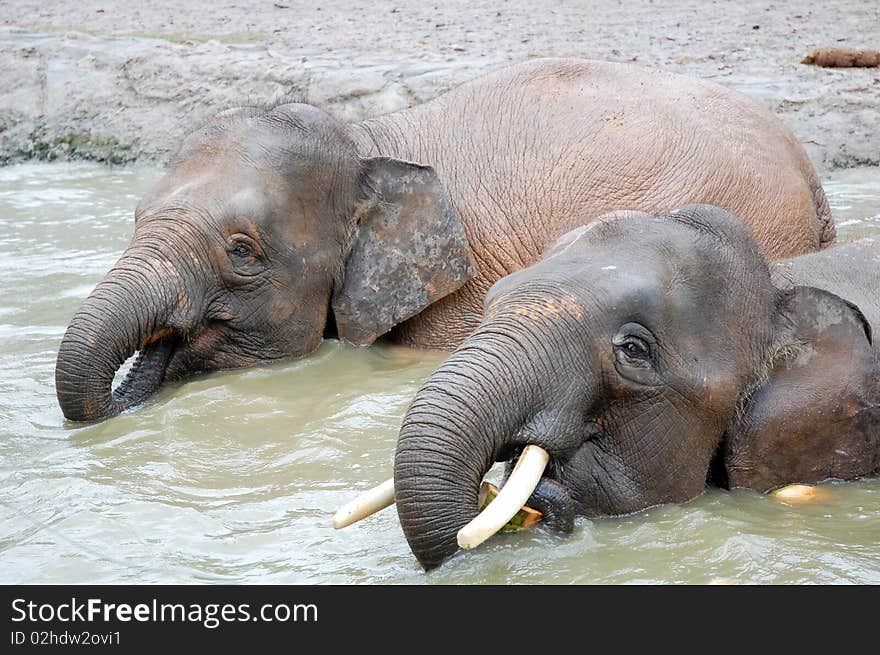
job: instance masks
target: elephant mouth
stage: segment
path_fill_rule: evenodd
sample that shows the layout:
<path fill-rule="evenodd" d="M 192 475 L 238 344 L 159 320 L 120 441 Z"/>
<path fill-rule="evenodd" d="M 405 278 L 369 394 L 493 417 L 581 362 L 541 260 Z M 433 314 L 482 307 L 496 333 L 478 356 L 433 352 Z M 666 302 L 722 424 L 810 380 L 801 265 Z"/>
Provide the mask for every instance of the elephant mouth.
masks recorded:
<path fill-rule="evenodd" d="M 149 337 L 145 342 L 132 356 L 134 360 L 126 375 L 111 391 L 113 402 L 123 411 L 143 402 L 158 390 L 165 380 L 168 366 L 180 342 L 179 338 L 170 331 L 170 329 Z"/>
<path fill-rule="evenodd" d="M 573 531 L 576 514 L 576 505 L 569 489 L 562 480 L 557 478 L 557 472 L 560 468 L 552 459 L 526 502 L 524 506 L 540 511 L 541 515 L 540 526 L 546 531 L 563 534 L 568 534 Z M 523 449 L 519 448 L 512 459 L 508 460 L 505 473 L 504 484 L 509 479 L 517 461 L 521 457 Z"/>
<path fill-rule="evenodd" d="M 533 443 L 516 449 L 507 464 L 506 478 L 499 494 L 491 504 L 484 506 L 476 517 L 457 532 L 457 544 L 466 551 L 475 548 L 504 528 L 521 509 L 528 507 L 539 510 L 542 515 L 541 524 L 545 529 L 555 532 L 570 533 L 573 529 L 575 514 L 575 504 L 567 488 L 554 476 L 557 467 L 550 454 L 540 446 Z"/>
<path fill-rule="evenodd" d="M 541 525 L 552 532 L 572 533 L 576 511 L 575 503 L 567 487 L 553 475 L 556 467 L 551 464 L 549 453 L 539 446 L 532 444 L 517 450 L 509 461 L 505 481 L 496 498 L 482 509 L 473 520 L 458 531 L 457 540 L 460 547 L 468 550 L 477 546 L 498 532 L 524 507 L 536 508 L 542 515 Z M 395 503 L 395 481 L 391 479 L 362 494 L 339 510 L 334 517 L 333 526 L 338 529 L 350 525 Z"/>

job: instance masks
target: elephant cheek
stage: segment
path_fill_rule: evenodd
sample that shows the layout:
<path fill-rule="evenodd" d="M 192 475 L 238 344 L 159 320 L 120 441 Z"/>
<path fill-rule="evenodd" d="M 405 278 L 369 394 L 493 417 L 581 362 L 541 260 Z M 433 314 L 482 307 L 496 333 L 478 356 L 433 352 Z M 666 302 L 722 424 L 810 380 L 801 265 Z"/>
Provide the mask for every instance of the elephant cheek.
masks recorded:
<path fill-rule="evenodd" d="M 297 313 L 297 304 L 292 297 L 287 297 L 279 296 L 271 299 L 267 307 L 266 321 L 269 326 L 276 330 L 290 323 L 293 319 L 295 313 L 306 315 L 310 314 L 307 307 L 305 299 L 300 306 L 300 311 Z"/>
<path fill-rule="evenodd" d="M 186 345 L 178 349 L 169 363 L 166 375 L 166 379 L 170 381 L 180 380 L 194 374 L 227 368 L 233 368 L 237 366 L 220 346 L 226 341 L 221 330 L 215 327 L 207 327 Z"/>
<path fill-rule="evenodd" d="M 269 300 L 262 318 L 266 335 L 266 346 L 270 349 L 286 356 L 300 357 L 308 354 L 317 348 L 323 337 L 329 311 L 330 283 L 294 284 L 288 279 L 277 284 L 278 289 Z M 255 330 L 261 330 L 260 326 L 255 326 Z"/>

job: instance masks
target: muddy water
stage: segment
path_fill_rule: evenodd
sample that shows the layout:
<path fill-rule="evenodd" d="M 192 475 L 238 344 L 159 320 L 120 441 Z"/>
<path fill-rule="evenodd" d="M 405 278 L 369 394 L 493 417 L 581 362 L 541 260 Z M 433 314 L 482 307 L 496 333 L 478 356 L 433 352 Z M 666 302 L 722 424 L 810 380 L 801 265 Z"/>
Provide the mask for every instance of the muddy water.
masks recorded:
<path fill-rule="evenodd" d="M 332 511 L 358 491 L 388 477 L 399 422 L 410 398 L 442 357 L 393 348 L 354 349 L 329 341 L 309 360 L 206 377 L 163 392 L 140 410 L 100 424 L 83 427 L 65 423 L 54 398 L 53 371 L 56 349 L 71 314 L 129 241 L 133 206 L 158 175 L 156 171 L 71 165 L 28 165 L 0 169 L 0 251 L 4 265 L 0 287 L 0 582 L 192 582 L 201 581 L 334 583 L 675 582 L 880 582 L 880 479 L 832 485 L 829 499 L 806 507 L 790 506 L 755 493 L 711 491 L 688 505 L 663 507 L 617 521 L 579 521 L 574 536 L 562 539 L 537 531 L 497 537 L 475 552 L 458 556 L 431 576 L 422 575 L 408 550 L 393 508 L 340 533 L 329 527 Z M 844 238 L 880 233 L 880 169 L 862 169 L 831 175 L 826 186 Z"/>

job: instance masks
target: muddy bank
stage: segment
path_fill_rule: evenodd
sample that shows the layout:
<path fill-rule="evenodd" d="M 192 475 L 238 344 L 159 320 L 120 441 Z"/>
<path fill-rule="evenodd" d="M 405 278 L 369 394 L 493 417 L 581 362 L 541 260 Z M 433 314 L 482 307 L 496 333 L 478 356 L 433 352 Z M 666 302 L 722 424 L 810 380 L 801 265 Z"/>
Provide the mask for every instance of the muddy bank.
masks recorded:
<path fill-rule="evenodd" d="M 44 2 L 9 0 L 0 9 L 0 164 L 27 159 L 81 158 L 120 163 L 145 159 L 162 162 L 187 130 L 216 111 L 242 102 L 259 102 L 288 97 L 317 104 L 348 120 L 389 112 L 431 99 L 456 84 L 506 63 L 541 56 L 575 56 L 634 62 L 709 79 L 744 92 L 767 105 L 797 134 L 820 170 L 880 162 L 880 69 L 822 69 L 798 63 L 813 47 L 876 47 L 880 6 L 834 0 L 823 4 L 683 2 L 661 8 L 646 0 L 625 3 L 562 2 L 542 10 L 530 2 L 447 1 L 437 5 L 388 2 L 262 2 L 258 3 L 158 2 L 138 6 L 92 0 Z"/>

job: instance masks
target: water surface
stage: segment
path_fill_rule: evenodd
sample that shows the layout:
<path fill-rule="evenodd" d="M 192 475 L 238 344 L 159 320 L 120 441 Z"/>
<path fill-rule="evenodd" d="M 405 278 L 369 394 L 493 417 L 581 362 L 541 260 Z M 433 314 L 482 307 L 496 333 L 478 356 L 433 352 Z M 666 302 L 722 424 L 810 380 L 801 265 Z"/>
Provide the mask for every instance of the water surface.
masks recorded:
<path fill-rule="evenodd" d="M 166 390 L 135 412 L 87 427 L 65 423 L 55 399 L 53 375 L 57 346 L 75 309 L 129 242 L 134 205 L 160 174 L 152 169 L 114 169 L 78 164 L 31 164 L 0 169 L 0 254 L 5 264 L 0 287 L 0 583 L 246 582 L 343 583 L 880 582 L 880 480 L 833 484 L 829 500 L 807 506 L 790 506 L 753 492 L 710 491 L 687 505 L 662 507 L 625 519 L 595 522 L 579 519 L 574 536 L 563 539 L 537 531 L 498 536 L 473 553 L 459 555 L 431 575 L 422 574 L 406 545 L 393 508 L 339 533 L 329 526 L 333 511 L 359 491 L 389 477 L 399 422 L 416 389 L 443 357 L 392 347 L 356 349 L 328 341 L 308 360 L 209 376 Z M 856 169 L 832 174 L 825 185 L 844 240 L 880 232 L 880 169 Z"/>

